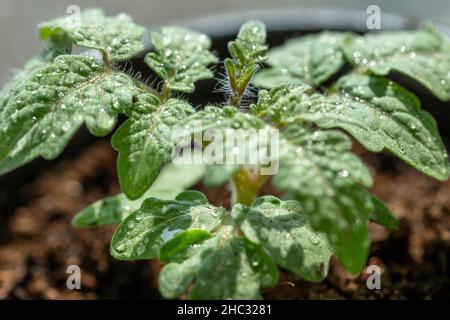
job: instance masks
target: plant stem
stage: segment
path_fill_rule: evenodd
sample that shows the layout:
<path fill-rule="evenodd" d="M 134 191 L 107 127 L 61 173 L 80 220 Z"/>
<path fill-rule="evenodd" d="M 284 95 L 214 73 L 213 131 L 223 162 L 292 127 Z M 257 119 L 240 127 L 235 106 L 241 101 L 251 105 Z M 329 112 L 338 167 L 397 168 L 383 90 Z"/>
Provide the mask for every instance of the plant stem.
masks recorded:
<path fill-rule="evenodd" d="M 170 96 L 170 89 L 169 85 L 168 80 L 165 80 L 163 83 L 163 85 L 160 94 L 160 98 L 162 102 L 168 101 L 167 100 Z"/>
<path fill-rule="evenodd" d="M 109 55 L 109 53 L 105 50 L 101 50 L 103 61 L 104 64 L 107 68 L 111 68 L 111 61 Z"/>
<path fill-rule="evenodd" d="M 267 176 L 262 176 L 258 174 L 254 175 L 248 171 L 245 167 L 241 167 L 239 171 L 234 174 L 231 181 L 232 191 L 232 200 L 233 204 L 240 203 L 245 205 L 250 206 L 258 195 L 260 189 L 266 181 Z"/>

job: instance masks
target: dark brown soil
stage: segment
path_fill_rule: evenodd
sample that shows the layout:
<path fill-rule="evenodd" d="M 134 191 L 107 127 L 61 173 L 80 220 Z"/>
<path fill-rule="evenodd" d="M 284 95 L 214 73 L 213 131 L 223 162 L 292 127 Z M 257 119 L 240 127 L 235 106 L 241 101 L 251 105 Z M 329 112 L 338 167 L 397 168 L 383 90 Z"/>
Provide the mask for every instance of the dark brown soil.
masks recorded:
<path fill-rule="evenodd" d="M 74 214 L 88 204 L 102 197 L 119 192 L 116 177 L 115 154 L 107 141 L 99 141 L 86 149 L 77 157 L 60 161 L 35 179 L 13 192 L 18 202 L 11 208 L 0 208 L 0 299 L 81 299 L 130 298 L 149 299 L 160 298 L 157 287 L 159 263 L 154 261 L 127 262 L 117 261 L 109 256 L 109 241 L 113 231 L 113 227 L 83 230 L 71 228 L 70 221 Z M 363 153 L 363 157 L 375 173 L 375 185 L 373 190 L 401 220 L 401 228 L 396 232 L 390 232 L 381 226 L 371 225 L 372 243 L 371 257 L 368 263 L 380 266 L 382 271 L 382 290 L 368 290 L 366 286 L 366 274 L 351 278 L 334 260 L 327 280 L 319 284 L 311 284 L 297 279 L 288 273 L 284 273 L 278 286 L 264 292 L 265 298 L 273 299 L 425 299 L 450 297 L 450 182 L 440 183 L 417 172 L 387 155 L 374 156 Z M 67 266 L 73 264 L 80 265 L 82 272 L 82 290 L 66 290 Z M 220 203 L 229 195 L 225 187 L 207 190 L 208 197 L 215 203 Z"/>

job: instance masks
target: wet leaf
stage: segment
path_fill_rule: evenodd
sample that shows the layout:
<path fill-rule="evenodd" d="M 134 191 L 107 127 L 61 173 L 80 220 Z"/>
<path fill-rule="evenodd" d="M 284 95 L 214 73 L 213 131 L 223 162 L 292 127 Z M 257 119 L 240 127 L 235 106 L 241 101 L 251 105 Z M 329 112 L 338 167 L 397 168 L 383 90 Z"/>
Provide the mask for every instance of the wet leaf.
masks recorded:
<path fill-rule="evenodd" d="M 215 236 L 188 248 L 184 254 L 183 259 L 177 260 L 165 265 L 160 275 L 160 290 L 162 295 L 167 298 L 175 298 L 184 292 L 193 283 L 190 299 L 262 299 L 258 289 L 263 286 L 272 285 L 277 280 L 277 272 L 274 264 L 270 257 L 258 246 L 241 237 L 234 236 L 230 228 L 225 228 Z"/>
<path fill-rule="evenodd" d="M 6 106 L 10 99 L 15 94 L 19 91 L 23 90 L 22 84 L 28 80 L 37 70 L 42 69 L 48 65 L 48 62 L 40 58 L 33 58 L 26 63 L 22 69 L 15 72 L 10 80 L 5 85 L 0 93 L 0 119 L 2 123 L 5 121 L 2 117 L 4 113 Z"/>
<path fill-rule="evenodd" d="M 167 86 L 172 90 L 190 93 L 194 91 L 196 81 L 213 77 L 213 73 L 206 67 L 210 64 L 215 63 L 219 60 L 209 51 L 211 45 L 211 41 L 206 35 L 197 33 L 180 27 L 171 27 L 169 28 L 164 28 L 159 32 L 152 32 L 151 36 L 154 51 L 146 55 L 145 61 L 162 79 L 166 80 Z"/>
<path fill-rule="evenodd" d="M 93 58 L 77 56 L 59 56 L 53 63 L 42 68 L 38 68 L 25 80 L 20 80 L 10 91 L 6 92 L 1 113 L 0 136 L 2 143 L 0 147 L 0 173 L 5 173 L 40 156 L 51 160 L 60 154 L 68 142 L 84 122 L 92 135 L 103 136 L 110 132 L 116 123 L 117 114 L 121 109 L 131 105 L 136 89 L 133 82 L 127 75 L 109 70 L 105 70 L 101 64 Z"/>
<path fill-rule="evenodd" d="M 141 40 L 146 29 L 134 23 L 131 17 L 125 14 L 120 14 L 114 17 L 108 17 L 104 16 L 103 11 L 98 9 L 88 9 L 81 12 L 79 16 L 75 14 L 43 23 L 39 26 L 41 38 L 50 41 L 55 38 L 64 36 L 69 38 L 75 44 L 79 46 L 101 50 L 108 55 L 109 59 L 114 60 L 124 60 L 132 58 L 144 50 L 144 46 Z"/>
<path fill-rule="evenodd" d="M 241 72 L 248 66 L 263 62 L 267 57 L 266 33 L 266 29 L 264 24 L 258 21 L 249 21 L 241 27 L 237 36 L 236 40 L 229 42 L 228 49 L 235 62 L 236 71 Z"/>
<path fill-rule="evenodd" d="M 372 209 L 372 202 L 370 197 L 360 189 L 358 183 L 368 186 L 372 184 L 371 176 L 367 169 L 356 156 L 351 153 L 351 142 L 345 135 L 337 131 L 325 131 L 308 129 L 297 125 L 292 125 L 281 134 L 280 147 L 279 173 L 272 179 L 275 187 L 287 193 L 287 197 L 299 201 L 303 212 L 311 222 L 312 227 L 316 230 L 325 233 L 338 258 L 347 270 L 353 273 L 359 273 L 365 264 L 370 244 L 367 226 L 368 216 Z"/>
<path fill-rule="evenodd" d="M 374 203 L 374 208 L 373 212 L 369 215 L 369 219 L 374 222 L 381 225 L 385 226 L 390 229 L 393 230 L 397 230 L 399 227 L 399 222 L 397 219 L 381 200 L 376 197 L 372 195 L 373 205 Z"/>
<path fill-rule="evenodd" d="M 170 99 L 166 102 L 162 102 L 154 95 L 145 93 L 138 96 L 137 101 L 131 110 L 128 111 L 129 118 L 115 133 L 112 138 L 112 144 L 115 149 L 119 151 L 118 162 L 118 172 L 120 185 L 127 197 L 133 200 L 141 197 L 144 193 L 151 185 L 158 175 L 162 166 L 171 160 L 171 155 L 174 143 L 171 136 L 173 127 L 188 115 L 193 113 L 194 109 L 186 102 L 176 99 Z"/>
<path fill-rule="evenodd" d="M 446 180 L 450 173 L 447 151 L 438 133 L 435 121 L 430 114 L 425 111 L 421 110 L 420 103 L 416 96 L 402 87 L 384 78 L 352 74 L 341 78 L 336 85 L 338 92 L 327 96 L 319 94 L 307 95 L 300 90 L 295 90 L 279 99 L 277 103 L 272 107 L 271 113 L 278 113 L 282 123 L 287 124 L 295 122 L 311 121 L 323 128 L 341 128 L 350 134 L 369 150 L 373 152 L 380 152 L 385 148 L 418 170 L 439 180 Z"/>
<path fill-rule="evenodd" d="M 211 233 L 205 230 L 199 229 L 191 229 L 178 234 L 162 246 L 159 253 L 159 258 L 163 263 L 167 263 L 174 259 L 177 255 L 181 254 L 191 246 L 203 241 L 212 237 Z"/>
<path fill-rule="evenodd" d="M 261 71 L 255 77 L 254 83 L 259 86 L 265 88 L 273 88 L 282 84 L 296 84 L 307 83 L 315 87 L 319 86 L 331 77 L 341 69 L 345 62 L 344 56 L 341 49 L 345 34 L 349 40 L 354 36 L 352 34 L 348 34 L 333 32 L 323 32 L 318 34 L 309 35 L 289 40 L 280 47 L 276 47 L 270 50 L 268 55 L 269 57 L 267 62 L 270 68 Z"/>
<path fill-rule="evenodd" d="M 345 53 L 348 60 L 355 65 L 370 68 L 371 71 L 378 75 L 387 75 L 393 70 L 404 74 L 420 83 L 441 100 L 446 101 L 450 100 L 450 44 L 431 25 L 422 29 L 413 31 L 385 32 L 370 33 L 365 36 L 346 38 L 344 43 Z"/>
<path fill-rule="evenodd" d="M 118 259 L 127 260 L 148 259 L 157 257 L 161 246 L 180 232 L 190 229 L 203 229 L 207 231 L 212 231 L 219 225 L 225 212 L 223 208 L 213 206 L 207 203 L 205 196 L 199 192 L 195 191 L 186 191 L 181 193 L 173 200 L 165 200 L 154 198 L 149 198 L 144 201 L 139 209 L 128 216 L 118 227 L 111 241 L 111 254 Z"/>
<path fill-rule="evenodd" d="M 338 186 L 352 185 L 356 182 L 369 187 L 373 183 L 370 173 L 358 157 L 351 152 L 351 141 L 343 133 L 336 131 L 313 130 L 299 125 L 290 125 L 281 135 L 279 153 L 279 171 L 273 179 L 274 186 L 282 190 L 295 190 L 305 196 L 321 197 L 334 194 Z"/>
<path fill-rule="evenodd" d="M 193 134 L 213 129 L 221 130 L 232 129 L 260 129 L 264 127 L 264 122 L 259 117 L 239 111 L 237 108 L 230 106 L 219 107 L 207 106 L 204 109 L 193 114 L 178 123 L 177 127 L 186 130 L 187 133 Z"/>
<path fill-rule="evenodd" d="M 124 193 L 102 199 L 93 203 L 78 213 L 72 221 L 72 225 L 79 228 L 108 225 L 109 224 L 118 224 L 132 212 L 136 211 L 141 206 L 143 201 L 150 197 L 158 198 L 166 200 L 174 199 L 176 195 L 195 184 L 202 177 L 204 170 L 203 165 L 191 165 L 168 163 L 161 171 L 158 177 L 149 189 L 139 198 L 135 200 L 129 200 Z"/>
<path fill-rule="evenodd" d="M 329 265 L 329 260 L 332 254 L 331 248 L 327 240 L 324 235 L 320 234 L 312 229 L 306 215 L 302 213 L 302 209 L 300 203 L 292 200 L 288 201 L 283 201 L 271 196 L 267 196 L 257 199 L 240 224 L 242 230 L 248 239 L 263 246 L 279 266 L 292 272 L 309 281 L 317 282 L 322 280 L 327 276 Z"/>

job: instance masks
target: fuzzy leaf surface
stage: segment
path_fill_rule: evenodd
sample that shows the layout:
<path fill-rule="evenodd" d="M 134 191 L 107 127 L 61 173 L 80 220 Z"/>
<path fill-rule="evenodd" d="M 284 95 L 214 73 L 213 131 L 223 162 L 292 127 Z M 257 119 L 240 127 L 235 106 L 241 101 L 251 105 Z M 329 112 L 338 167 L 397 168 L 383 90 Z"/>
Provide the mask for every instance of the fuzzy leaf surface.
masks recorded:
<path fill-rule="evenodd" d="M 11 90 L 5 93 L 6 98 L 2 101 L 0 137 L 2 141 L 0 148 L 0 173 L 5 173 L 39 156 L 49 159 L 53 159 L 60 154 L 68 142 L 84 122 L 92 135 L 103 136 L 110 132 L 116 123 L 117 114 L 122 108 L 126 108 L 133 103 L 133 97 L 137 90 L 133 82 L 127 75 L 110 70 L 106 70 L 97 60 L 87 57 L 67 55 L 56 58 L 53 63 L 38 69 L 24 80 L 19 81 Z"/>
<path fill-rule="evenodd" d="M 207 203 L 207 199 L 202 193 L 195 191 L 186 191 L 181 193 L 173 200 L 165 200 L 154 198 L 149 198 L 144 201 L 139 209 L 128 216 L 118 227 L 111 241 L 111 253 L 116 259 L 127 260 L 148 259 L 157 257 L 161 246 L 180 232 L 190 229 L 203 229 L 207 231 L 212 231 L 221 223 L 225 210 L 220 207 L 215 207 Z"/>
<path fill-rule="evenodd" d="M 292 272 L 309 281 L 316 282 L 323 280 L 327 276 L 329 265 L 329 260 L 332 254 L 332 250 L 325 236 L 318 233 L 312 229 L 306 215 L 302 213 L 301 204 L 293 200 L 283 201 L 271 196 L 258 198 L 246 214 L 240 225 L 241 229 L 249 240 L 262 245 L 269 253 L 274 260 L 279 266 Z"/>
<path fill-rule="evenodd" d="M 364 36 L 347 38 L 345 39 L 344 48 L 347 59 L 355 65 L 370 68 L 371 71 L 378 75 L 387 75 L 392 71 L 398 71 L 417 81 L 425 87 L 433 94 L 440 99 L 444 101 L 450 100 L 450 43 L 432 27 L 429 26 L 422 29 L 413 31 L 409 31 L 370 33 Z"/>
<path fill-rule="evenodd" d="M 287 41 L 286 43 L 279 47 L 274 48 L 269 51 L 267 63 L 271 68 L 263 70 L 257 74 L 254 81 L 256 85 L 265 88 L 273 88 L 282 84 L 290 84 L 307 83 L 315 87 L 319 86 L 331 77 L 341 69 L 345 62 L 342 46 L 345 34 L 334 32 L 322 32 L 318 34 L 309 35 Z M 350 39 L 354 36 L 347 33 L 346 37 Z"/>
<path fill-rule="evenodd" d="M 219 60 L 209 51 L 211 45 L 211 41 L 206 35 L 198 33 L 178 27 L 163 28 L 160 32 L 152 32 L 151 36 L 154 51 L 146 55 L 145 61 L 162 79 L 166 80 L 168 88 L 177 91 L 191 93 L 194 91 L 196 81 L 213 77 L 213 73 L 206 67 L 210 64 L 215 63 Z"/>
<path fill-rule="evenodd" d="M 338 258 L 347 270 L 353 273 L 359 273 L 364 265 L 367 257 L 370 243 L 367 227 L 367 219 L 372 206 L 371 198 L 367 199 L 368 195 L 360 189 L 357 182 L 370 187 L 372 182 L 370 174 L 367 169 L 356 156 L 350 152 L 351 142 L 344 134 L 336 131 L 324 131 L 308 129 L 304 127 L 292 125 L 282 133 L 280 144 L 280 166 L 278 174 L 274 177 L 273 182 L 278 189 L 286 192 L 288 196 L 301 202 L 302 210 L 307 216 L 315 230 L 320 231 L 326 234 Z"/>
<path fill-rule="evenodd" d="M 273 285 L 278 280 L 278 271 L 272 259 L 258 246 L 244 238 L 233 235 L 232 231 L 226 228 L 215 236 L 200 243 L 195 244 L 187 248 L 185 252 L 174 257 L 172 261 L 165 266 L 160 274 L 160 291 L 165 298 L 174 298 L 180 295 L 193 283 L 193 287 L 189 299 L 261 299 L 260 287 Z"/>
<path fill-rule="evenodd" d="M 53 38 L 65 36 L 69 38 L 73 43 L 79 46 L 101 50 L 107 54 L 111 60 L 124 60 L 132 58 L 144 50 L 144 46 L 141 40 L 146 29 L 134 23 L 131 17 L 125 14 L 120 14 L 114 17 L 106 17 L 101 9 L 88 9 L 83 11 L 78 15 L 72 15 L 40 24 L 40 34 L 42 39 L 52 41 Z"/>
<path fill-rule="evenodd" d="M 158 175 L 163 165 L 171 160 L 171 155 L 174 144 L 171 137 L 172 129 L 176 124 L 187 116 L 193 113 L 194 109 L 186 102 L 176 99 L 170 99 L 166 102 L 162 102 L 155 96 L 151 94 L 146 93 L 138 95 L 136 104 L 127 112 L 129 118 L 114 134 L 112 138 L 112 143 L 114 148 L 119 151 L 118 164 L 119 181 L 122 189 L 129 199 L 133 200 L 141 197 L 154 181 Z"/>
<path fill-rule="evenodd" d="M 435 121 L 429 113 L 421 109 L 420 102 L 415 95 L 398 85 L 384 78 L 356 74 L 342 77 L 337 83 L 336 87 L 339 92 L 326 96 L 317 93 L 308 96 L 301 90 L 294 89 L 290 93 L 283 96 L 272 106 L 269 112 L 276 115 L 281 123 L 287 124 L 295 122 L 310 121 L 325 129 L 338 128 L 345 130 L 366 148 L 373 152 L 379 152 L 386 149 L 418 170 L 439 180 L 447 180 L 450 171 L 447 151 L 438 133 Z"/>

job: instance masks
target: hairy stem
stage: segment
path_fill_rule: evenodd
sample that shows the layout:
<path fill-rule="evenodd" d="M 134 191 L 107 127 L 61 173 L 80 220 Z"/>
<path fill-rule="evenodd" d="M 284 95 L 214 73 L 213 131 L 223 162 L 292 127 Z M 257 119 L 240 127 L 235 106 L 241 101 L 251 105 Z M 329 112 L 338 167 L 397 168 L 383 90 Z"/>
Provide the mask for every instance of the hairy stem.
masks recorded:
<path fill-rule="evenodd" d="M 170 89 L 169 85 L 168 80 L 165 80 L 163 83 L 162 88 L 160 94 L 160 98 L 162 102 L 163 102 L 167 101 L 170 97 Z"/>

